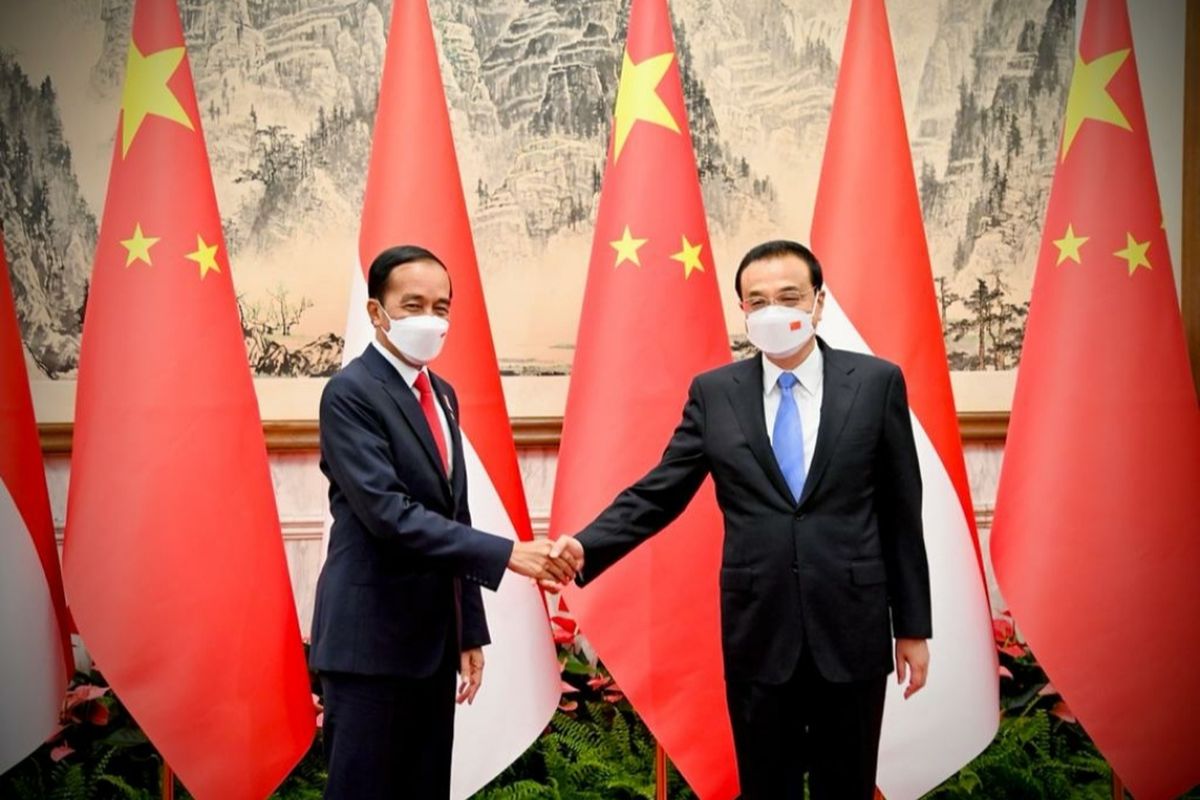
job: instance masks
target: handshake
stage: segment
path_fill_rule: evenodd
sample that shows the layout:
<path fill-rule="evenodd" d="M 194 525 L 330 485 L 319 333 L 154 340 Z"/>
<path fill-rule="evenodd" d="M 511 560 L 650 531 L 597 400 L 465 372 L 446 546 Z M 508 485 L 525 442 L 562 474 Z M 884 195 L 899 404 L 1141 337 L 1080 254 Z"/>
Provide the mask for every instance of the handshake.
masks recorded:
<path fill-rule="evenodd" d="M 582 544 L 571 536 L 562 536 L 556 540 L 540 539 L 532 541 L 518 541 L 514 546 L 508 565 L 509 569 L 519 574 L 532 578 L 545 590 L 557 594 L 567 584 L 574 580 L 577 573 L 583 568 L 584 552 Z"/>

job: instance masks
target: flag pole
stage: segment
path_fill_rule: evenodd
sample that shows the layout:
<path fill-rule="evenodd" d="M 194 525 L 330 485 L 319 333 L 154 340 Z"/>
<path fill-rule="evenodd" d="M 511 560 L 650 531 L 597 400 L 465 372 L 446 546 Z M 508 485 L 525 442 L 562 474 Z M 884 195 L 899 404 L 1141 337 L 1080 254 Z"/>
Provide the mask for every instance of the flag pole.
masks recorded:
<path fill-rule="evenodd" d="M 173 771 L 164 759 L 162 763 L 162 777 L 161 794 L 162 800 L 174 800 L 174 778 Z"/>
<path fill-rule="evenodd" d="M 1125 800 L 1125 789 L 1123 783 L 1115 771 L 1112 771 L 1112 794 L 1113 800 Z"/>
<path fill-rule="evenodd" d="M 655 759 L 656 781 L 656 800 L 667 800 L 667 760 L 665 751 L 662 745 L 656 739 L 656 755 Z"/>

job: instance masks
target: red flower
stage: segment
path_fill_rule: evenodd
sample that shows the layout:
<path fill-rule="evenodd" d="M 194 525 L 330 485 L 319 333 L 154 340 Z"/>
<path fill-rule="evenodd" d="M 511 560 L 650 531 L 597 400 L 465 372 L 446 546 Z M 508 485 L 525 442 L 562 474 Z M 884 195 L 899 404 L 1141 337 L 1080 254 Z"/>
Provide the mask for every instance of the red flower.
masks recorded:
<path fill-rule="evenodd" d="M 574 643 L 577 633 L 577 627 L 575 622 L 570 617 L 559 615 L 551 616 L 551 626 L 555 643 L 559 645 L 568 645 Z"/>
<path fill-rule="evenodd" d="M 1070 723 L 1077 723 L 1077 719 L 1064 701 L 1060 700 L 1051 710 L 1051 714 L 1064 721 Z"/>
<path fill-rule="evenodd" d="M 1000 616 L 993 618 L 993 630 L 994 640 L 999 651 L 1014 658 L 1021 658 L 1027 654 L 1027 648 L 1018 641 L 1016 630 L 1012 619 L 1008 612 L 1001 612 Z"/>
<path fill-rule="evenodd" d="M 312 692 L 312 701 L 314 710 L 316 714 L 316 727 L 320 729 L 323 725 L 323 707 L 320 696 Z"/>
<path fill-rule="evenodd" d="M 1003 645 L 1015 638 L 1015 630 L 1011 618 L 1005 617 L 999 617 L 992 619 L 995 642 L 999 645 Z"/>

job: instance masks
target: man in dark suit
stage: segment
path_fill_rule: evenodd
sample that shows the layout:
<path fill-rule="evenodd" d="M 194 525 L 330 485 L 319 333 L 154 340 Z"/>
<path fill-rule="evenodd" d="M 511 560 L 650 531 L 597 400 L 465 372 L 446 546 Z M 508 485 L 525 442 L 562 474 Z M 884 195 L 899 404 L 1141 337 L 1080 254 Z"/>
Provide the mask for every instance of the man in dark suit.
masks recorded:
<path fill-rule="evenodd" d="M 321 468 L 330 482 L 329 499 L 333 519 L 328 554 L 316 590 L 310 663 L 320 674 L 325 706 L 323 737 L 329 771 L 326 798 L 444 798 L 449 795 L 455 702 L 472 702 L 480 687 L 489 635 L 480 588 L 496 589 L 506 569 L 547 581 L 570 580 L 579 564 L 572 548 L 562 558 L 550 559 L 548 541 L 515 542 L 471 528 L 457 399 L 453 388 L 425 366 L 437 356 L 448 331 L 452 289 L 447 269 L 431 252 L 415 246 L 386 249 L 369 267 L 367 311 L 376 330 L 376 340 L 329 381 L 320 403 Z"/>
<path fill-rule="evenodd" d="M 747 334 L 763 355 L 702 374 L 693 380 L 682 418 L 659 464 L 623 493 L 576 537 L 588 562 L 576 579 L 583 585 L 676 518 L 711 473 L 725 522 L 720 598 L 727 696 L 743 798 L 758 800 L 802 799 L 805 767 L 815 800 L 868 800 L 873 794 L 887 674 L 892 671 L 892 634 L 900 682 L 910 673 L 906 696 L 923 687 L 929 658 L 926 640 L 931 634 L 930 592 L 921 518 L 921 481 L 901 369 L 878 358 L 830 348 L 814 335 L 824 303 L 821 268 L 811 251 L 796 242 L 774 241 L 753 248 L 740 263 L 735 284 L 747 318 Z"/>

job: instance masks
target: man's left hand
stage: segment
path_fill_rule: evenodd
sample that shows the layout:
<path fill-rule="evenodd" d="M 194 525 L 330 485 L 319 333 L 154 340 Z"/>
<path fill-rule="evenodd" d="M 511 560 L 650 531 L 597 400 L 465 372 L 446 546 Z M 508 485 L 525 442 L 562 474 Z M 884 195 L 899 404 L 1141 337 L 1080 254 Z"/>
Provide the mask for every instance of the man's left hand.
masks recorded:
<path fill-rule="evenodd" d="M 460 675 L 461 679 L 456 701 L 459 705 L 465 702 L 469 705 L 473 703 L 481 685 L 484 665 L 484 656 L 482 648 L 475 648 L 461 652 Z"/>
<path fill-rule="evenodd" d="M 907 677 L 911 678 L 903 693 L 906 700 L 925 686 L 928 673 L 930 657 L 927 640 L 923 639 L 902 639 L 896 639 L 896 658 L 897 682 L 902 685 Z"/>

